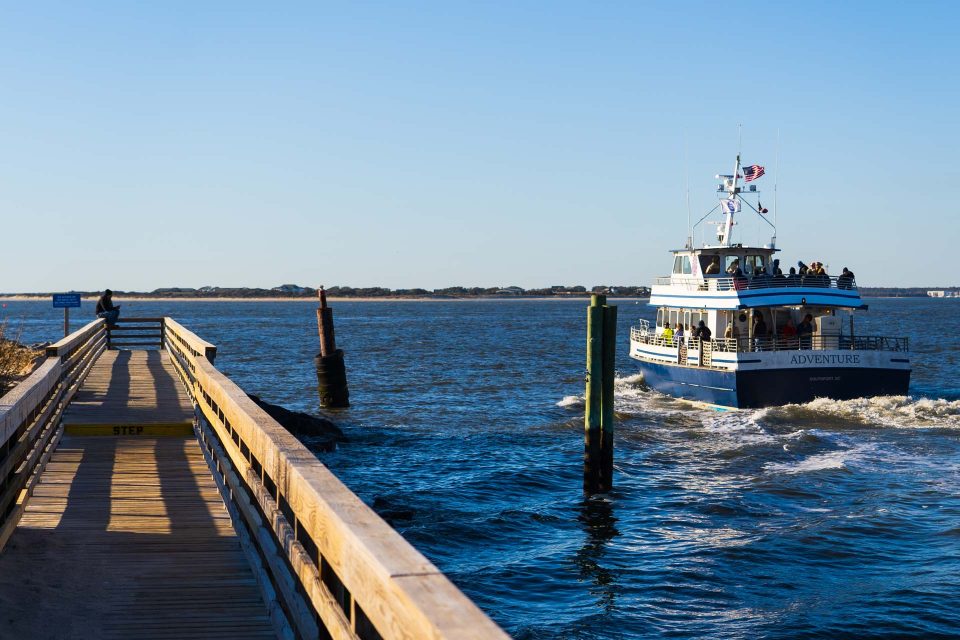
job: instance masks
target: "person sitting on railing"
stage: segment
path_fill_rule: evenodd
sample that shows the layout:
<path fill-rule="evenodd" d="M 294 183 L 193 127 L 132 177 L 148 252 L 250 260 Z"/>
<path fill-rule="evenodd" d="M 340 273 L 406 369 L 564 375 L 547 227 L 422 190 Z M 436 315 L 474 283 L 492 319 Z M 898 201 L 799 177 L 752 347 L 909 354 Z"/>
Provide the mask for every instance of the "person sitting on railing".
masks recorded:
<path fill-rule="evenodd" d="M 844 267 L 842 273 L 837 279 L 837 285 L 839 289 L 852 289 L 853 282 L 855 277 L 853 272 L 848 269 L 849 268 Z"/>
<path fill-rule="evenodd" d="M 116 323 L 118 319 L 120 311 L 120 305 L 113 305 L 112 300 L 112 290 L 106 289 L 97 303 L 95 312 L 98 318 L 102 318 L 106 320 L 108 326 L 112 328 Z"/>
<path fill-rule="evenodd" d="M 720 259 L 718 255 L 714 255 L 710 263 L 704 270 L 704 275 L 715 275 L 720 273 Z"/>
<path fill-rule="evenodd" d="M 798 327 L 797 330 L 798 337 L 800 341 L 800 347 L 808 349 L 812 347 L 812 336 L 814 331 L 812 315 L 808 313 Z"/>

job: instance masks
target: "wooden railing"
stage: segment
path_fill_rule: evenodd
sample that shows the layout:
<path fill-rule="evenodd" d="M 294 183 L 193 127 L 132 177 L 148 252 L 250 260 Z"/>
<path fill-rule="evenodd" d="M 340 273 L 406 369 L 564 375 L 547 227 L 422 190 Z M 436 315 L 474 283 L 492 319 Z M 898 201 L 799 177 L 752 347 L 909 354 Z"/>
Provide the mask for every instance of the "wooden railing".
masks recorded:
<path fill-rule="evenodd" d="M 107 349 L 124 349 L 133 348 L 142 349 L 150 347 L 163 349 L 163 318 L 120 318 L 112 325 L 107 326 Z"/>
<path fill-rule="evenodd" d="M 0 399 L 0 549 L 4 546 L 20 520 L 28 500 L 44 467 L 62 435 L 61 416 L 92 365 L 106 347 L 106 333 L 104 321 L 99 318 L 46 349 L 46 359 L 33 373 Z"/>
<path fill-rule="evenodd" d="M 271 609 L 275 624 L 285 637 L 352 639 L 502 639 L 508 637 L 447 578 L 348 489 L 308 449 L 254 403 L 237 385 L 213 367 L 215 348 L 168 317 L 163 324 L 164 343 L 197 408 L 199 436 L 232 515 Z"/>

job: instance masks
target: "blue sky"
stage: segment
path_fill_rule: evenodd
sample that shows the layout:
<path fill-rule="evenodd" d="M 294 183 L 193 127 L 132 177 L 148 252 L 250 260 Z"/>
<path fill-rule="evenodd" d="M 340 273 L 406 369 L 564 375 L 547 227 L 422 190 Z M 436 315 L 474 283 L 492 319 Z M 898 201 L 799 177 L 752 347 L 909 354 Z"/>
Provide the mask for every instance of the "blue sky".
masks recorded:
<path fill-rule="evenodd" d="M 822 260 L 834 271 L 849 265 L 862 285 L 957 285 L 960 278 L 951 268 L 960 239 L 956 193 L 960 139 L 960 9 L 949 3 L 521 3 L 36 3 L 4 3 L 0 17 L 0 207 L 3 213 L 0 291 L 297 284 L 408 287 L 581 284 L 644 284 L 670 267 L 667 249 L 682 245 L 686 234 L 685 182 L 688 174 L 694 218 L 716 204 L 714 173 L 730 172 L 742 122 L 744 161 L 767 166 L 765 206 L 771 206 L 777 130 L 780 134 L 778 237 L 784 262 Z M 751 214 L 738 229 L 745 241 L 766 240 L 767 234 Z"/>

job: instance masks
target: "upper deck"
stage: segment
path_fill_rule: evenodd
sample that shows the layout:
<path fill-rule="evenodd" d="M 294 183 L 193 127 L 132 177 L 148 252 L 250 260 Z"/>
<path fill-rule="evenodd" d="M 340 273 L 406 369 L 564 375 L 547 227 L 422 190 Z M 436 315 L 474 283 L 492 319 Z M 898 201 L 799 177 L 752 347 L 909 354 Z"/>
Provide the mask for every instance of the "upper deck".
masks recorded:
<path fill-rule="evenodd" d="M 814 306 L 865 309 L 854 280 L 844 280 L 834 276 L 808 277 L 788 277 L 760 276 L 735 278 L 727 276 L 704 276 L 698 277 L 673 275 L 656 279 L 651 292 L 650 305 L 702 309 L 732 310 L 780 306 Z"/>
<path fill-rule="evenodd" d="M 655 278 L 651 293 L 650 305 L 700 309 L 731 310 L 783 306 L 814 306 L 862 309 L 866 307 L 862 301 L 854 278 L 841 276 L 783 274 L 779 272 L 779 261 L 772 258 L 777 250 L 772 247 L 747 247 L 736 245 L 677 250 L 673 252 L 674 262 L 672 275 Z"/>

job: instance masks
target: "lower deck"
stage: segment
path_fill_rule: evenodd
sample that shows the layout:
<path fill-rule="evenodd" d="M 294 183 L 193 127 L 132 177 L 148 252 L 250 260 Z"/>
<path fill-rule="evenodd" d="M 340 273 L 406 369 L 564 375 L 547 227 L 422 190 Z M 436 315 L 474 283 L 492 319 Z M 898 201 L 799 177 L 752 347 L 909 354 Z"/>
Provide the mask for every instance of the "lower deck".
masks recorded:
<path fill-rule="evenodd" d="M 729 369 L 672 364 L 636 358 L 647 386 L 657 391 L 676 397 L 725 407 L 752 408 L 806 403 L 818 398 L 844 400 L 862 397 L 907 395 L 909 387 L 910 369 L 895 365 L 888 367 L 828 366 L 801 366 L 793 368 L 759 369 Z"/>

